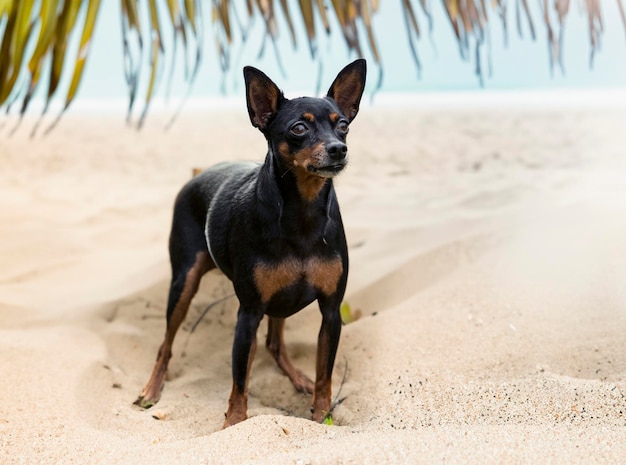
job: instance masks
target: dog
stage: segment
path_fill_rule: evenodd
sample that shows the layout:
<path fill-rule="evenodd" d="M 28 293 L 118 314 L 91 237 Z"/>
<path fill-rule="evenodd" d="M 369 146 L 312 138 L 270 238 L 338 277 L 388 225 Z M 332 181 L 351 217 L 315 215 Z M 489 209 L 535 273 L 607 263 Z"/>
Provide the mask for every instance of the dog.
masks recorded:
<path fill-rule="evenodd" d="M 331 378 L 341 331 L 340 307 L 345 291 L 348 273 L 348 249 L 332 178 L 344 170 L 348 162 L 346 139 L 350 124 L 357 114 L 366 79 L 366 61 L 359 58 L 339 72 L 324 98 L 302 97 L 288 100 L 273 81 L 260 70 L 248 66 L 243 69 L 250 122 L 267 138 L 268 150 L 264 163 L 220 163 L 198 174 L 182 188 L 175 202 L 169 247 L 172 276 L 167 306 L 165 339 L 160 347 L 151 378 L 134 404 L 146 409 L 158 402 L 163 387 L 174 338 L 205 273 L 217 267 L 232 281 L 239 304 L 232 354 L 232 386 L 224 428 L 246 420 L 249 371 L 255 354 L 257 329 L 264 315 L 268 315 L 267 348 L 298 391 L 313 394 L 312 420 L 323 422 L 331 410 Z M 323 319 L 318 338 L 315 382 L 291 365 L 283 339 L 284 320 L 317 299 Z"/>

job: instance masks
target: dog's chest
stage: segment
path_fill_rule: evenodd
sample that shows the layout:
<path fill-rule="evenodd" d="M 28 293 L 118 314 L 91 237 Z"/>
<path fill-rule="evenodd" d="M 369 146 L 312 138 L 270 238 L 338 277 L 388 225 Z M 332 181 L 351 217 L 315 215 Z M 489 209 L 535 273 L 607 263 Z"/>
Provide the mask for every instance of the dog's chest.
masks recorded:
<path fill-rule="evenodd" d="M 327 297 L 333 295 L 344 272 L 342 261 L 339 256 L 329 257 L 308 257 L 303 259 L 291 256 L 274 263 L 258 262 L 254 267 L 254 281 L 263 303 L 268 303 L 277 294 L 284 290 L 294 289 L 299 287 L 301 291 L 311 288 Z"/>

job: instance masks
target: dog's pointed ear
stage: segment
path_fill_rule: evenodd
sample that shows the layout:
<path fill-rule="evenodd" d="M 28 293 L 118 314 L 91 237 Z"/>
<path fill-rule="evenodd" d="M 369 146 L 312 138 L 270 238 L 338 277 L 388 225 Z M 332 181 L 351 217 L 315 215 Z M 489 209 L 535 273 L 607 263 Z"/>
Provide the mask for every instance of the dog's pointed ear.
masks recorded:
<path fill-rule="evenodd" d="M 266 130 L 277 111 L 279 103 L 284 99 L 283 93 L 270 78 L 261 71 L 253 67 L 247 66 L 243 70 L 246 89 L 246 96 L 249 115 L 252 125 L 260 129 L 262 132 Z"/>
<path fill-rule="evenodd" d="M 327 96 L 333 99 L 347 118 L 352 121 L 356 115 L 359 109 L 359 104 L 364 90 L 366 79 L 366 59 L 357 59 L 340 71 L 329 89 Z"/>

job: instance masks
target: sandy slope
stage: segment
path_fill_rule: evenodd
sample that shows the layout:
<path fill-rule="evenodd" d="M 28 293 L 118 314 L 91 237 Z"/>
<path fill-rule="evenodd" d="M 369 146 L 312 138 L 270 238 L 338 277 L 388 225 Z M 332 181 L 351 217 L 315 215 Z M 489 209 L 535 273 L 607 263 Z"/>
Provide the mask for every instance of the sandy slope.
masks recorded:
<path fill-rule="evenodd" d="M 29 122 L 12 137 L 6 136 L 13 122 L 4 122 L 0 150 L 0 463 L 544 463 L 619 463 L 626 455 L 626 164 L 623 153 L 626 112 L 595 108 L 425 111 L 365 107 L 353 125 L 350 137 L 351 166 L 336 182 L 351 250 L 351 271 L 347 299 L 364 316 L 344 328 L 333 384 L 339 401 L 333 413 L 337 426 L 327 427 L 307 421 L 310 398 L 297 394 L 263 349 L 257 353 L 250 386 L 250 420 L 221 432 L 230 385 L 230 354 L 237 302 L 231 297 L 215 307 L 191 330 L 208 304 L 233 293 L 228 281 L 216 272 L 207 275 L 175 345 L 175 356 L 161 402 L 146 413 L 130 405 L 147 379 L 164 327 L 164 307 L 169 277 L 166 246 L 173 197 L 193 168 L 226 159 L 262 159 L 265 144 L 241 110 L 189 112 L 167 133 L 156 114 L 141 134 L 124 126 L 121 116 L 68 116 L 50 136 L 28 141 Z M 313 306 L 287 321 L 287 340 L 294 363 L 312 375 L 319 314 Z"/>

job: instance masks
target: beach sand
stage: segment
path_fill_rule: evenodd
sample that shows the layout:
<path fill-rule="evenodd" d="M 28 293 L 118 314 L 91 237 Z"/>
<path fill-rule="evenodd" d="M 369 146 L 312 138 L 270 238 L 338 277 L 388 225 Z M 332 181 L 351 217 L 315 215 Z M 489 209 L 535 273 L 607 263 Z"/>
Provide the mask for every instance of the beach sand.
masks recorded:
<path fill-rule="evenodd" d="M 346 300 L 362 317 L 344 327 L 333 378 L 334 427 L 308 421 L 311 397 L 297 393 L 260 346 L 250 375 L 249 420 L 221 431 L 231 385 L 230 356 L 237 304 L 229 281 L 216 271 L 206 275 L 175 343 L 169 376 L 160 403 L 145 412 L 131 405 L 147 380 L 164 331 L 169 274 L 167 243 L 173 199 L 194 168 L 232 159 L 263 160 L 266 141 L 250 124 L 244 107 L 186 111 L 168 132 L 163 129 L 168 116 L 155 113 L 141 132 L 126 126 L 122 114 L 68 114 L 49 136 L 28 139 L 34 122 L 28 118 L 12 137 L 13 119 L 4 121 L 0 134 L 0 458 L 1 464 L 220 464 L 397 464 L 406 463 L 591 464 L 624 463 L 626 452 L 626 111 L 602 107 L 425 108 L 365 106 L 350 129 L 350 168 L 335 181 L 349 244 L 351 265 Z M 286 339 L 294 364 L 313 377 L 319 310 L 313 305 L 286 321 Z M 267 326 L 262 322 L 258 337 L 264 341 Z M 201 318 L 208 305 L 221 300 Z"/>

